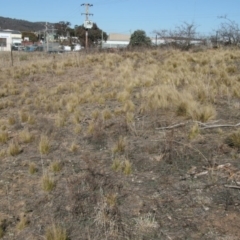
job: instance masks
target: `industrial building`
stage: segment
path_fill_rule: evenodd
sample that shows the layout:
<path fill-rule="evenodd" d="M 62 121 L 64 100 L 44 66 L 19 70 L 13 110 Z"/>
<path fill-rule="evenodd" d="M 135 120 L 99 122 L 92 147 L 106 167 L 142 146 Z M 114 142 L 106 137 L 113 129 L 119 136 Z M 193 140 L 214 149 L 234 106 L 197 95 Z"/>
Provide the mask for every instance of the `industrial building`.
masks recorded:
<path fill-rule="evenodd" d="M 17 43 L 21 43 L 22 41 L 22 35 L 20 31 L 14 30 L 4 29 L 6 30 L 0 29 L 0 51 L 11 51 L 11 48 L 12 44 Z"/>
<path fill-rule="evenodd" d="M 105 42 L 103 42 L 102 47 L 105 48 L 126 48 L 128 45 L 130 41 L 130 35 L 124 34 L 111 33 L 110 35 L 109 33 L 108 40 Z"/>

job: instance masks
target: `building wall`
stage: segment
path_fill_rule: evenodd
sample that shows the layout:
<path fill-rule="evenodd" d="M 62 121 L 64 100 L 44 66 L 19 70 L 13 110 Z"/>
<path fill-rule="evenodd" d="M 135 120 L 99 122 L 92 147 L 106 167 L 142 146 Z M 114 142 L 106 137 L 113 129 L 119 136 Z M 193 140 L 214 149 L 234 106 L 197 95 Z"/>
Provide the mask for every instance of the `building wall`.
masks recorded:
<path fill-rule="evenodd" d="M 109 41 L 109 40 L 105 42 L 104 41 L 102 47 L 105 48 L 126 48 L 128 46 L 129 42 L 130 41 Z"/>
<path fill-rule="evenodd" d="M 10 33 L 0 32 L 0 51 L 11 51 L 11 44 L 12 40 L 11 35 Z"/>
<path fill-rule="evenodd" d="M 11 51 L 11 45 L 14 43 L 21 43 L 22 41 L 22 35 L 19 33 L 12 32 L 8 30 L 9 31 L 0 31 L 0 51 Z"/>

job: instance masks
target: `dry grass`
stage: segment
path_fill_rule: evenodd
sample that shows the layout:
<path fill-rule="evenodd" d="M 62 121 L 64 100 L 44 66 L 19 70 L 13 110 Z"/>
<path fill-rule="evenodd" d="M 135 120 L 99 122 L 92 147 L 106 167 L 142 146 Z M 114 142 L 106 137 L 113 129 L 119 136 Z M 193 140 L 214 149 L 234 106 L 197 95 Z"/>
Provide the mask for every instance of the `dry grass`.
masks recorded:
<path fill-rule="evenodd" d="M 8 132 L 4 131 L 0 131 L 0 143 L 6 143 L 7 142 L 9 137 L 8 136 Z"/>
<path fill-rule="evenodd" d="M 120 136 L 117 142 L 113 148 L 113 153 L 123 153 L 125 150 L 127 142 L 125 137 L 121 136 Z"/>
<path fill-rule="evenodd" d="M 27 226 L 29 223 L 29 221 L 25 215 L 21 215 L 19 222 L 17 225 L 17 229 L 21 231 L 22 230 L 27 227 Z"/>
<path fill-rule="evenodd" d="M 37 172 L 37 168 L 35 163 L 31 162 L 30 164 L 29 162 L 29 173 L 32 174 L 36 173 Z"/>
<path fill-rule="evenodd" d="M 77 152 L 78 148 L 78 145 L 74 142 L 73 142 L 70 147 L 69 150 L 72 152 Z"/>
<path fill-rule="evenodd" d="M 240 131 L 238 130 L 236 131 L 235 131 L 231 133 L 227 136 L 226 140 L 225 140 L 228 145 L 233 147 L 240 148 Z"/>
<path fill-rule="evenodd" d="M 42 188 L 44 191 L 49 192 L 53 190 L 56 185 L 56 183 L 51 176 L 47 173 L 45 173 L 42 178 L 41 180 L 42 184 Z"/>
<path fill-rule="evenodd" d="M 62 164 L 58 161 L 53 161 L 50 166 L 50 169 L 51 171 L 57 173 L 55 172 L 60 172 L 62 168 Z"/>
<path fill-rule="evenodd" d="M 13 141 L 9 144 L 7 151 L 9 156 L 14 156 L 18 155 L 21 151 L 21 149 L 18 143 L 19 142 Z"/>
<path fill-rule="evenodd" d="M 50 142 L 49 138 L 45 135 L 41 135 L 40 141 L 39 144 L 39 152 L 42 154 L 48 154 L 50 150 Z"/>
<path fill-rule="evenodd" d="M 154 216 L 150 213 L 142 217 L 137 218 L 136 221 L 136 227 L 139 231 L 144 232 L 151 232 L 153 229 L 158 227 L 158 223 L 156 221 Z"/>
<path fill-rule="evenodd" d="M 45 238 L 46 236 L 46 240 L 65 240 L 69 239 L 67 237 L 67 233 L 65 229 L 60 226 L 53 224 L 51 225 L 53 226 L 48 227 L 46 231 Z"/>
<path fill-rule="evenodd" d="M 64 240 L 67 236 L 65 229 L 59 226 L 66 226 L 70 239 L 198 239 L 203 238 L 220 239 L 234 234 L 235 240 L 240 238 L 237 223 L 240 219 L 236 213 L 239 205 L 239 198 L 236 190 L 222 188 L 226 184 L 234 184 L 240 182 L 238 162 L 240 143 L 239 131 L 232 127 L 239 122 L 240 98 L 240 49 L 223 49 L 186 52 L 172 49 L 137 50 L 115 53 L 75 53 L 63 55 L 46 55 L 42 53 L 29 54 L 14 52 L 14 68 L 11 67 L 10 56 L 2 52 L 0 58 L 0 160 L 1 164 L 0 185 L 1 212 L 0 217 L 6 219 L 4 225 L 0 225 L 0 237 L 2 228 L 4 238 Z M 21 211 L 25 211 L 28 217 L 20 219 L 22 226 L 16 229 L 15 216 L 21 216 Z M 222 127 L 217 124 L 230 124 L 230 127 Z M 204 126 L 217 126 L 206 130 Z M 52 221 L 62 225 L 49 225 Z M 226 208 L 228 213 L 221 218 Z M 18 231 L 26 226 L 29 227 L 23 231 Z"/>
<path fill-rule="evenodd" d="M 24 130 L 20 132 L 19 135 L 20 141 L 24 143 L 31 143 L 29 142 L 33 141 L 34 137 L 28 130 Z"/>

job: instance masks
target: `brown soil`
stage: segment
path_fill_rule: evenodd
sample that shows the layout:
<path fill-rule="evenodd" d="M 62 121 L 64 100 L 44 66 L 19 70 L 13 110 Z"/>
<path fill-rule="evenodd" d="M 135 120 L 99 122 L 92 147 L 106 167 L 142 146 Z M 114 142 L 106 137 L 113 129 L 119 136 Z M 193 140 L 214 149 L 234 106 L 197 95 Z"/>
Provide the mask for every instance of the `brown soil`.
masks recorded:
<path fill-rule="evenodd" d="M 240 159 L 239 149 L 226 144 L 225 139 L 227 134 L 236 128 L 214 128 L 202 130 L 196 138 L 189 140 L 188 134 L 191 123 L 183 117 L 177 117 L 173 111 L 161 110 L 149 113 L 135 112 L 135 128 L 129 126 L 121 114 L 105 121 L 100 119 L 94 120 L 98 129 L 91 134 L 87 133 L 87 128 L 92 120 L 90 113 L 95 108 L 104 109 L 104 104 L 82 103 L 81 110 L 85 115 L 81 121 L 82 131 L 78 134 L 74 133 L 74 127 L 69 117 L 64 127 L 57 127 L 54 122 L 55 113 L 46 111 L 43 107 L 36 108 L 32 105 L 27 109 L 36 116 L 36 124 L 22 123 L 18 116 L 18 110 L 26 105 L 19 103 L 20 94 L 3 96 L 1 100 L 14 102 L 14 106 L 0 109 L 0 114 L 9 134 L 9 142 L 0 144 L 0 150 L 7 149 L 8 144 L 13 141 L 19 141 L 18 134 L 22 129 L 28 129 L 36 138 L 30 143 L 20 143 L 22 152 L 16 156 L 0 156 L 0 216 L 3 235 L 2 239 L 12 239 L 16 240 L 27 239 L 36 240 L 45 239 L 46 228 L 55 223 L 66 229 L 69 239 L 109 239 L 173 239 L 211 239 L 234 240 L 240 239 L 239 223 L 240 219 L 240 200 L 239 189 L 228 187 L 240 184 Z M 92 67 L 81 68 L 72 66 L 65 70 L 64 75 L 56 76 L 49 72 L 32 74 L 14 80 L 20 90 L 21 83 L 27 83 L 31 92 L 30 96 L 36 96 L 41 87 L 50 89 L 68 81 L 72 83 L 80 79 L 83 85 L 90 84 L 95 78 Z M 237 124 L 240 110 L 230 106 L 227 99 L 219 97 L 216 102 L 218 124 Z M 120 135 L 126 137 L 127 145 L 123 152 L 115 154 L 120 160 L 126 158 L 132 163 L 132 174 L 126 175 L 120 171 L 116 172 L 111 167 L 114 156 L 112 150 Z M 42 191 L 41 180 L 43 174 L 54 160 L 60 161 L 63 169 L 59 172 L 49 172 L 56 184 L 55 188 L 49 192 Z M 38 148 L 41 133 L 47 135 L 50 139 L 51 145 L 49 154 L 40 154 Z M 21 231 L 16 227 L 23 214 L 28 220 L 25 228 Z M 9 115 L 14 115 L 18 121 L 12 125 L 6 125 Z M 34 174 L 29 174 L 29 163 L 35 163 L 38 171 Z M 78 145 L 77 151 L 72 152 L 68 149 L 73 141 Z M 113 109 L 119 104 L 108 99 L 107 105 Z M 180 123 L 185 124 L 171 129 L 165 128 Z"/>

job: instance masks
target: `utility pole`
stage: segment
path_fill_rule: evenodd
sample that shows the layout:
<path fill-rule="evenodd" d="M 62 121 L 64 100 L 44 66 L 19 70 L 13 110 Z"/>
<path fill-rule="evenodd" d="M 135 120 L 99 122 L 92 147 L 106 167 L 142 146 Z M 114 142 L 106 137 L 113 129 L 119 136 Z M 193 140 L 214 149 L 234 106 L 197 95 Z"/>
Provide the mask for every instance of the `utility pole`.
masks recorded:
<path fill-rule="evenodd" d="M 46 21 L 45 28 L 45 37 L 44 40 L 46 45 L 47 43 L 47 50 L 45 49 L 48 53 L 49 48 L 48 50 L 48 24 Z"/>
<path fill-rule="evenodd" d="M 88 20 L 89 21 L 88 17 L 91 15 L 94 15 L 90 13 L 89 12 L 89 7 L 92 7 L 93 5 L 94 4 L 85 3 L 83 4 L 81 4 L 81 6 L 85 6 L 85 13 L 80 14 L 83 15 L 87 16 L 86 17 L 85 22 L 87 25 Z M 85 39 L 86 37 L 85 43 L 85 47 L 87 51 L 88 48 L 88 29 L 89 28 L 85 27 Z"/>

